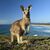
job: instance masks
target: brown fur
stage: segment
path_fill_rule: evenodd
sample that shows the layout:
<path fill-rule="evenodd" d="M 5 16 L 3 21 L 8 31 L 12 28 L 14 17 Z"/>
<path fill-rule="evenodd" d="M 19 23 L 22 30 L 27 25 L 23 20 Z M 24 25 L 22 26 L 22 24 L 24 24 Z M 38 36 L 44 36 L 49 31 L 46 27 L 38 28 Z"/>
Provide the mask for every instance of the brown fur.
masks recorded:
<path fill-rule="evenodd" d="M 23 13 L 23 18 L 20 20 L 15 21 L 12 25 L 10 29 L 10 32 L 13 32 L 11 33 L 12 37 L 14 34 L 16 36 L 18 34 L 20 38 L 21 35 L 22 37 L 24 33 L 28 26 L 29 26 L 30 22 L 30 17 L 29 10 L 24 10 L 24 8 L 22 6 L 24 12 L 25 11 L 24 15 Z"/>

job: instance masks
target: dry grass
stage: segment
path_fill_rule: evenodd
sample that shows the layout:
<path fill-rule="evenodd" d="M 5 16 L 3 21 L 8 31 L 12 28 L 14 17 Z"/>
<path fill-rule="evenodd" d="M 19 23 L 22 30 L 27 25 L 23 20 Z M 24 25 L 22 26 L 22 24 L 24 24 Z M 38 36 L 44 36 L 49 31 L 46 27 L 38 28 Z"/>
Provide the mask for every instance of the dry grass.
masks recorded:
<path fill-rule="evenodd" d="M 0 35 L 0 50 L 50 50 L 50 37 L 40 37 L 36 36 L 38 37 L 30 36 L 25 36 L 24 35 L 23 40 L 27 39 L 31 42 L 30 43 L 26 44 L 17 44 L 16 40 L 14 40 L 14 42 L 10 44 L 9 41 L 10 43 L 10 36 L 6 36 Z"/>

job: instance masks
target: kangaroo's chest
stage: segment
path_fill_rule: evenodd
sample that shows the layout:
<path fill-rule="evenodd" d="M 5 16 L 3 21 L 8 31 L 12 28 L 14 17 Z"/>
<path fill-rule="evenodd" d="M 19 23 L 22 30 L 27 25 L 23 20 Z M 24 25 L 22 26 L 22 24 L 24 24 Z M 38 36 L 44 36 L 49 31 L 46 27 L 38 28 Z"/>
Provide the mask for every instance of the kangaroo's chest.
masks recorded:
<path fill-rule="evenodd" d="M 21 23 L 21 28 L 24 30 L 26 30 L 30 23 L 31 22 L 27 19 L 24 19 Z"/>

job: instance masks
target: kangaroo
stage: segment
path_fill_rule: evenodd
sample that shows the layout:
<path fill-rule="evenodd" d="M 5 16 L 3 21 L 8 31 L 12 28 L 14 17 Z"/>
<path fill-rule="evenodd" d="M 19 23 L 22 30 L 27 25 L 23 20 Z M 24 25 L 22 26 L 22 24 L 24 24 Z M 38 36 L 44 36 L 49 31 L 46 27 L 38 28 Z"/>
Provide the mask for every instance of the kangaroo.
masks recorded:
<path fill-rule="evenodd" d="M 28 27 L 28 31 L 29 30 L 30 20 L 30 10 L 32 6 L 33 5 L 29 5 L 27 9 L 23 8 L 25 7 L 21 5 L 20 7 L 23 13 L 23 15 L 22 19 L 16 21 L 12 24 L 10 29 L 11 35 L 11 42 L 13 42 L 13 36 L 16 36 L 18 44 L 19 43 L 27 43 L 29 41 L 25 40 L 22 40 L 23 35 L 26 31 Z"/>

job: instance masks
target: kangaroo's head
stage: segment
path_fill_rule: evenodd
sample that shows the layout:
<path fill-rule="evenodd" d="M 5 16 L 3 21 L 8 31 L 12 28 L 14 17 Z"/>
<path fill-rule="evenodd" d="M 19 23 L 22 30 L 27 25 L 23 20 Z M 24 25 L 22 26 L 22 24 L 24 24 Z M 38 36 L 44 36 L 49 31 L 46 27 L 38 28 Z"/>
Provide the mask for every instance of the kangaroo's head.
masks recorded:
<path fill-rule="evenodd" d="M 28 8 L 25 9 L 24 6 L 21 5 L 20 7 L 23 13 L 23 18 L 30 18 L 30 10 L 32 6 L 33 5 L 29 5 Z"/>

